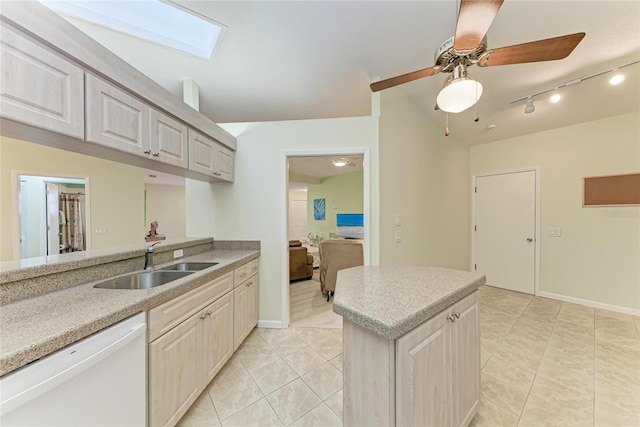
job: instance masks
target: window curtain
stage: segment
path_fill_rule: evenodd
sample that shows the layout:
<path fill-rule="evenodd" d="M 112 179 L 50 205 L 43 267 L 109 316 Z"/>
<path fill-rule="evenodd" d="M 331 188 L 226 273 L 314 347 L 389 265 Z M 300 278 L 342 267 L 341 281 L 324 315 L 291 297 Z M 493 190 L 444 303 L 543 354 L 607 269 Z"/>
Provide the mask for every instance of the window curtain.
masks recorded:
<path fill-rule="evenodd" d="M 60 194 L 61 224 L 60 228 L 61 236 L 61 252 L 65 252 L 84 251 L 83 218 L 80 206 L 80 196 L 75 194 Z"/>

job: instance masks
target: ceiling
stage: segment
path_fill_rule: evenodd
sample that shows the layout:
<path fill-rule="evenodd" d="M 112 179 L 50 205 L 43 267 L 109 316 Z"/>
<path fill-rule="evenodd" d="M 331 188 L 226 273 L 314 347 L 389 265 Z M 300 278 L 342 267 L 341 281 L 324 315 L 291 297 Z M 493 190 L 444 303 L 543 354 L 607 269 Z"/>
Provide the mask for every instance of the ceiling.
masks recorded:
<path fill-rule="evenodd" d="M 363 156 L 351 156 L 337 155 L 335 156 L 319 156 L 297 157 L 288 158 L 290 179 L 295 182 L 298 181 L 309 182 L 313 180 L 320 180 L 329 177 L 363 170 Z M 345 158 L 349 162 L 347 165 L 340 167 L 335 166 L 332 161 Z M 310 180 L 304 178 L 312 178 Z"/>
<path fill-rule="evenodd" d="M 175 1 L 182 6 L 226 25 L 228 29 L 210 60 L 204 60 L 89 24 L 72 21 L 91 36 L 174 94 L 181 97 L 183 79 L 192 78 L 200 85 L 200 111 L 215 122 L 224 123 L 360 116 L 371 115 L 370 82 L 432 66 L 434 50 L 455 31 L 456 0 L 435 1 Z M 475 106 L 462 113 L 448 115 L 451 135 L 469 145 L 482 143 L 640 110 L 640 63 L 622 69 L 628 75 L 624 83 L 615 87 L 608 84 L 610 73 L 561 89 L 563 101 L 550 105 L 547 94 L 535 98 L 536 112 L 524 115 L 525 102 L 510 104 L 513 100 L 640 59 L 640 1 L 536 1 L 506 0 L 487 34 L 489 49 L 585 31 L 587 35 L 570 56 L 560 61 L 481 68 L 470 67 L 469 74 L 484 84 L 484 93 L 477 107 L 477 123 Z M 445 113 L 434 110 L 436 96 L 448 74 L 439 74 L 391 89 L 401 91 L 445 129 Z"/>

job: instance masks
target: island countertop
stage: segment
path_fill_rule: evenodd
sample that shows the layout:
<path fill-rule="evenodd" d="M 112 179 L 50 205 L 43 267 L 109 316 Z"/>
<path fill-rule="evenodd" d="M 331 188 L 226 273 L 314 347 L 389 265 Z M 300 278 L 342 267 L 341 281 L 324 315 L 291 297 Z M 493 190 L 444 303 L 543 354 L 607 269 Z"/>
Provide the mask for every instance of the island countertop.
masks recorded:
<path fill-rule="evenodd" d="M 485 276 L 464 271 L 435 267 L 356 267 L 338 271 L 333 311 L 347 319 L 388 339 L 396 339 L 476 290 L 486 281 Z"/>

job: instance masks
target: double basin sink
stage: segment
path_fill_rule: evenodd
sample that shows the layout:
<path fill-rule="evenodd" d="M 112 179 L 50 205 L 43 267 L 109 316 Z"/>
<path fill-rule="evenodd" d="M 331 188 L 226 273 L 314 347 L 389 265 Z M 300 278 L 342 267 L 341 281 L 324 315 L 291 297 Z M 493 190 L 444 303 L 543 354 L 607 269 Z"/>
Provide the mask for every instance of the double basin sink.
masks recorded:
<path fill-rule="evenodd" d="M 115 289 L 147 289 L 163 285 L 186 276 L 213 266 L 219 264 L 215 262 L 182 262 L 153 271 L 136 272 L 127 275 L 103 281 L 93 286 L 94 288 Z"/>

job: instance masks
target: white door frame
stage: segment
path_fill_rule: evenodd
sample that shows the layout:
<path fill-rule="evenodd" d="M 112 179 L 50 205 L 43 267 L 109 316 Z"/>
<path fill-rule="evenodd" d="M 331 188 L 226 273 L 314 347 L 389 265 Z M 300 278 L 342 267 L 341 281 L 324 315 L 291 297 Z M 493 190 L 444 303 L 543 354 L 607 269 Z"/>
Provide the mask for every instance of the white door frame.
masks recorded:
<path fill-rule="evenodd" d="M 41 171 L 11 170 L 11 187 L 12 193 L 11 197 L 12 209 L 12 230 L 13 252 L 13 259 L 17 260 L 21 258 L 20 231 L 20 222 L 18 206 L 18 194 L 20 190 L 20 182 L 19 177 L 23 175 L 58 178 L 84 179 L 85 185 L 85 210 L 84 214 L 85 230 L 85 251 L 91 250 L 91 192 L 90 177 L 85 175 L 79 175 L 60 173 L 56 172 L 46 173 Z"/>
<path fill-rule="evenodd" d="M 282 305 L 281 328 L 288 328 L 289 322 L 289 291 L 288 240 L 288 197 L 289 187 L 288 158 L 293 157 L 317 157 L 363 155 L 363 203 L 364 225 L 364 265 L 370 265 L 371 223 L 371 212 L 370 205 L 371 201 L 370 170 L 370 148 L 359 147 L 361 148 L 347 148 L 295 150 L 281 150 L 281 183 L 280 204 L 282 208 L 281 227 L 282 233 L 280 245 L 282 263 L 281 267 L 282 287 Z"/>
<path fill-rule="evenodd" d="M 475 234 L 474 230 L 475 222 L 475 190 L 477 178 L 482 177 L 496 175 L 502 175 L 516 173 L 533 171 L 535 174 L 535 232 L 534 273 L 534 295 L 538 295 L 540 291 L 540 247 L 541 243 L 540 236 L 540 166 L 530 167 L 497 171 L 493 171 L 473 174 L 471 178 L 471 204 L 470 202 L 471 210 L 470 233 L 471 237 L 470 254 L 470 271 L 474 272 L 475 254 Z"/>

